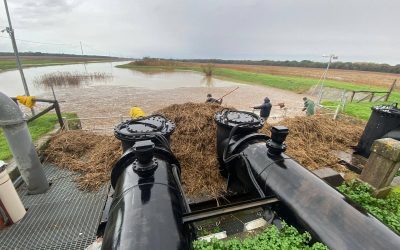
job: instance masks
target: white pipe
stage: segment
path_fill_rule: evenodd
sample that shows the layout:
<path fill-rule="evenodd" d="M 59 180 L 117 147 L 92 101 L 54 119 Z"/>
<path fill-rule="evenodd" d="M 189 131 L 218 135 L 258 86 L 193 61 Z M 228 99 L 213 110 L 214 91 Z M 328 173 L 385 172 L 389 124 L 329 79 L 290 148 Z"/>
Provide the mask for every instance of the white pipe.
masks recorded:
<path fill-rule="evenodd" d="M 5 210 L 6 215 L 8 216 L 11 221 L 11 223 L 15 223 L 21 220 L 25 216 L 26 212 L 24 206 L 13 185 L 5 168 L 5 167 L 0 166 L 0 204 Z"/>

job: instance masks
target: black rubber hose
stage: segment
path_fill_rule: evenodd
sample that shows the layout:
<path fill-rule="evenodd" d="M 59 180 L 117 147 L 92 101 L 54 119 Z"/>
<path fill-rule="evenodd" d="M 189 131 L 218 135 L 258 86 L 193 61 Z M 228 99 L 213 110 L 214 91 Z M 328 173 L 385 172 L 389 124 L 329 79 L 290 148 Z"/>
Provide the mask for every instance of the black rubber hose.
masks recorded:
<path fill-rule="evenodd" d="M 177 184 L 179 189 L 182 196 L 183 202 L 184 207 L 185 205 L 185 209 L 187 213 L 190 213 L 191 211 L 190 207 L 188 203 L 181 184 L 178 171 L 178 167 L 174 164 L 170 164 L 174 167 L 172 169 L 173 175 Z"/>
<path fill-rule="evenodd" d="M 241 154 L 241 156 L 246 166 L 247 171 L 251 180 L 251 181 L 259 194 L 260 194 L 261 198 L 265 198 L 266 197 L 264 193 L 259 185 L 256 180 L 251 170 L 250 164 L 245 156 L 246 155 Z"/>

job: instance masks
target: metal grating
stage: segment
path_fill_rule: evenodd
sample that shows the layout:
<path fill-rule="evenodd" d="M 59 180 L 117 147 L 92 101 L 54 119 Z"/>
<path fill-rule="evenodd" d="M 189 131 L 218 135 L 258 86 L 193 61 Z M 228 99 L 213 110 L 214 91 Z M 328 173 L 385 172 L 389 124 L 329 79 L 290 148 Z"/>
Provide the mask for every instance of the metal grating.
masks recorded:
<path fill-rule="evenodd" d="M 24 204 L 28 209 L 27 215 L 18 223 L 0 231 L 0 249 L 84 249 L 96 239 L 96 234 L 97 228 L 107 196 L 107 187 L 105 186 L 97 192 L 84 192 L 77 189 L 73 180 L 77 175 L 72 172 L 52 166 L 44 166 L 47 177 L 53 183 L 49 190 L 44 194 L 36 195 L 27 195 L 24 184 L 18 191 L 21 198 Z"/>

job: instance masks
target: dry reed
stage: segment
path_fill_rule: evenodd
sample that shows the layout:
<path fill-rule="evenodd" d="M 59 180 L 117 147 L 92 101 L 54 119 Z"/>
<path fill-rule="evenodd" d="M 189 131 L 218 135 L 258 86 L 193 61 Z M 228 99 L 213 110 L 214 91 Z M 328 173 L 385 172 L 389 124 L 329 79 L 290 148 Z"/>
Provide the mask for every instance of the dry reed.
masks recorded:
<path fill-rule="evenodd" d="M 359 139 L 363 130 L 362 124 L 348 119 L 338 120 L 334 120 L 330 117 L 324 116 L 312 116 L 308 117 L 300 117 L 288 118 L 278 123 L 289 128 L 289 134 L 286 140 L 288 148 L 286 153 L 311 171 L 323 167 L 330 167 L 340 172 L 349 172 L 346 168 L 338 163 L 338 159 L 332 151 L 337 150 L 348 150 L 351 146 L 355 146 Z M 267 125 L 260 131 L 269 135 L 270 131 L 271 125 Z"/>
<path fill-rule="evenodd" d="M 35 78 L 33 82 L 37 86 L 46 88 L 59 87 L 78 87 L 85 83 L 88 83 L 94 81 L 105 81 L 113 76 L 105 73 L 100 72 L 90 73 L 85 73 L 73 72 L 75 73 L 67 72 L 55 72 L 53 73 L 45 74 Z"/>
<path fill-rule="evenodd" d="M 216 156 L 216 125 L 213 119 L 215 113 L 224 109 L 220 105 L 214 104 L 184 103 L 186 104 L 175 104 L 160 110 L 158 113 L 161 113 L 176 123 L 176 130 L 171 137 L 171 144 L 172 150 L 179 161 L 181 166 L 183 186 L 187 195 L 192 198 L 214 198 L 219 196 L 224 193 L 226 180 L 220 176 L 218 169 L 218 162 Z"/>

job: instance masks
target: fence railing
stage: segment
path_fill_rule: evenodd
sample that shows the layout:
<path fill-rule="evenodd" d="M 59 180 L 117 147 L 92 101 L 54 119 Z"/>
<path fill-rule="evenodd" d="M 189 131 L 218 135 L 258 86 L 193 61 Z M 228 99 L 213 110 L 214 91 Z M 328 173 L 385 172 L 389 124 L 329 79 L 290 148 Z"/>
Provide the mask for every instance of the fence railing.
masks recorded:
<path fill-rule="evenodd" d="M 79 122 L 92 121 L 105 120 L 109 121 L 114 119 L 119 121 L 122 122 L 130 118 L 131 117 L 127 116 L 120 115 L 118 116 L 111 116 L 93 117 L 73 118 L 62 117 L 64 124 L 63 128 L 66 130 L 70 130 L 69 124 L 72 122 Z M 113 126 L 106 124 L 97 124 L 94 122 L 91 126 L 81 127 L 80 129 L 88 131 L 110 131 L 114 129 L 115 125 L 115 123 Z"/>
<path fill-rule="evenodd" d="M 39 98 L 35 98 L 34 100 L 36 103 L 40 103 L 40 102 L 44 103 L 48 103 L 51 105 L 42 110 L 38 113 L 28 118 L 27 123 L 28 121 L 28 123 L 33 121 L 47 113 L 54 109 L 57 116 L 57 118 L 61 128 L 65 127 L 64 126 L 64 122 L 62 117 L 60 108 L 59 104 L 57 100 L 43 99 Z M 17 98 L 13 97 L 11 98 L 18 106 L 19 104 Z"/>

